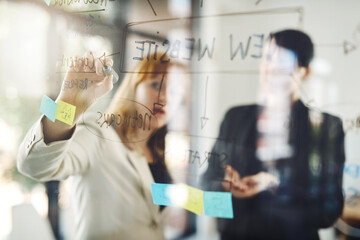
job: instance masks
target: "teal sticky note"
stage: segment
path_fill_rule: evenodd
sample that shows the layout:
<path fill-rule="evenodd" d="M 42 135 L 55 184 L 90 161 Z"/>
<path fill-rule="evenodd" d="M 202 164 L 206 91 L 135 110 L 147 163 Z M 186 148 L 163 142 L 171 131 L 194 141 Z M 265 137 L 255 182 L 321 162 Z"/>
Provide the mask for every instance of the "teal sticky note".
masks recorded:
<path fill-rule="evenodd" d="M 44 0 L 47 5 L 49 6 L 51 2 L 51 0 Z"/>
<path fill-rule="evenodd" d="M 40 108 L 40 112 L 42 113 L 52 121 L 55 122 L 55 116 L 57 107 L 57 103 L 50 98 L 45 95 L 44 95 L 42 99 L 41 105 Z"/>
<path fill-rule="evenodd" d="M 172 206 L 174 205 L 171 200 L 169 194 L 169 188 L 173 185 L 171 184 L 166 184 L 156 183 L 152 183 L 151 186 L 152 195 L 153 199 L 153 203 L 157 205 Z"/>
<path fill-rule="evenodd" d="M 205 215 L 210 216 L 222 218 L 233 218 L 233 210 L 231 193 L 227 192 L 226 192 L 205 191 L 204 194 L 204 211 Z"/>

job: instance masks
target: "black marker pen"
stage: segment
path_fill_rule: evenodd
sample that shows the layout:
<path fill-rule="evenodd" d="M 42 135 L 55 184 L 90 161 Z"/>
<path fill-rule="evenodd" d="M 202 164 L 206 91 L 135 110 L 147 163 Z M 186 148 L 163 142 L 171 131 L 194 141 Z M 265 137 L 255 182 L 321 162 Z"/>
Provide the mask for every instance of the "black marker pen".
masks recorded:
<path fill-rule="evenodd" d="M 113 77 L 113 84 L 117 82 L 119 78 L 118 74 L 115 72 L 111 66 L 104 66 L 103 69 L 103 73 L 106 75 L 111 75 L 112 73 Z"/>

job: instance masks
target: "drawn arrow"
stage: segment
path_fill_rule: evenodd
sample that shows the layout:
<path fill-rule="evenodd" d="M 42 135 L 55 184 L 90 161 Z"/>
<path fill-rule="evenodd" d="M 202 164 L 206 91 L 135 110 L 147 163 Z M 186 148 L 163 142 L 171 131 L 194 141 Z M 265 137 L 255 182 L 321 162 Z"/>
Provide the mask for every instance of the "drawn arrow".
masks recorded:
<path fill-rule="evenodd" d="M 155 16 L 157 16 L 157 14 L 154 9 L 150 1 L 151 0 L 147 0 L 147 1 L 149 4 Z"/>
<path fill-rule="evenodd" d="M 344 54 L 346 55 L 347 54 L 355 50 L 356 50 L 357 46 L 356 48 L 356 45 L 350 42 L 345 40 L 343 43 Z"/>
<path fill-rule="evenodd" d="M 316 44 L 316 47 L 339 48 L 339 47 L 343 48 L 344 54 L 345 55 L 349 54 L 351 52 L 355 51 L 357 49 L 357 45 L 349 41 L 345 40 L 344 39 L 343 43 L 330 43 Z"/>
<path fill-rule="evenodd" d="M 207 96 L 207 89 L 208 81 L 208 77 L 207 75 L 205 86 L 205 102 L 204 113 L 202 117 L 200 118 L 201 120 L 201 128 L 202 130 L 205 126 L 207 122 L 207 120 L 209 120 L 206 116 L 206 112 Z"/>
<path fill-rule="evenodd" d="M 155 114 L 156 106 L 160 106 L 163 107 L 164 105 L 165 104 L 161 104 L 160 101 L 160 95 L 163 82 L 165 74 L 163 74 L 161 80 L 159 89 L 158 100 L 157 102 L 153 104 L 153 110 L 152 114 Z"/>

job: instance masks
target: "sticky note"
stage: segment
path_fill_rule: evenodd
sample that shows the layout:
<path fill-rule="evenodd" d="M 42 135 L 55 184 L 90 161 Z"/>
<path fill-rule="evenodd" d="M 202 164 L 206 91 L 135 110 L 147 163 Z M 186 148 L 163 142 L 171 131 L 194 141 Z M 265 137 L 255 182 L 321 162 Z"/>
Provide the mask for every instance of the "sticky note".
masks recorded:
<path fill-rule="evenodd" d="M 200 215 L 202 214 L 203 206 L 203 191 L 186 185 L 184 184 L 178 184 L 181 186 L 186 188 L 187 190 L 187 198 L 186 200 L 181 207 L 185 208 L 185 209 Z"/>
<path fill-rule="evenodd" d="M 172 206 L 174 205 L 171 200 L 169 194 L 169 190 L 172 184 L 153 183 L 151 185 L 152 196 L 153 198 L 153 203 L 157 205 Z"/>
<path fill-rule="evenodd" d="M 63 101 L 59 100 L 57 104 L 57 107 L 55 117 L 58 120 L 70 125 L 72 126 L 75 115 L 76 107 Z"/>
<path fill-rule="evenodd" d="M 44 115 L 52 121 L 54 122 L 55 120 L 56 111 L 57 107 L 57 103 L 47 96 L 45 94 L 42 99 L 41 105 L 40 108 L 40 112 L 44 114 Z"/>
<path fill-rule="evenodd" d="M 360 169 L 359 165 L 355 164 L 351 164 L 344 167 L 344 172 L 349 175 L 353 178 L 357 178 L 359 177 Z"/>
<path fill-rule="evenodd" d="M 152 183 L 151 186 L 152 195 L 154 204 L 158 205 L 173 206 L 178 206 L 195 213 L 201 216 L 203 208 L 203 191 L 183 184 L 170 184 Z"/>
<path fill-rule="evenodd" d="M 222 218 L 233 218 L 233 210 L 231 193 L 227 192 L 221 192 L 207 191 L 205 192 L 204 193 L 204 211 L 205 215 L 210 216 Z"/>
<path fill-rule="evenodd" d="M 51 0 L 44 0 L 47 5 L 49 6 L 51 2 Z"/>

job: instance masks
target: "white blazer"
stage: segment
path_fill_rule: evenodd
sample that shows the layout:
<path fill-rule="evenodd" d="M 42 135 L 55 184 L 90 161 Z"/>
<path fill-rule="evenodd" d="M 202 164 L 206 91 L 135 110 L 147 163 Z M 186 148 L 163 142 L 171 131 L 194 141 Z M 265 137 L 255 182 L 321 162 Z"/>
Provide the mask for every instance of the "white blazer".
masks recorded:
<path fill-rule="evenodd" d="M 96 122 L 78 123 L 74 132 L 69 140 L 53 142 L 47 145 L 44 141 L 41 119 L 32 126 L 21 144 L 17 159 L 17 165 L 20 172 L 39 181 L 60 180 L 70 177 L 72 184 L 72 204 L 76 218 L 76 239 L 115 239 L 136 240 L 140 239 L 155 240 L 164 239 L 163 232 L 163 214 L 159 210 L 159 206 L 152 203 L 151 185 L 154 181 L 146 159 L 137 153 L 126 148 L 113 128 L 109 128 L 105 131 L 101 131 Z"/>

